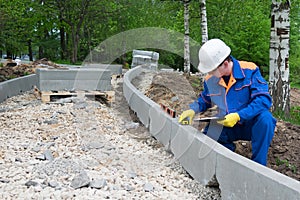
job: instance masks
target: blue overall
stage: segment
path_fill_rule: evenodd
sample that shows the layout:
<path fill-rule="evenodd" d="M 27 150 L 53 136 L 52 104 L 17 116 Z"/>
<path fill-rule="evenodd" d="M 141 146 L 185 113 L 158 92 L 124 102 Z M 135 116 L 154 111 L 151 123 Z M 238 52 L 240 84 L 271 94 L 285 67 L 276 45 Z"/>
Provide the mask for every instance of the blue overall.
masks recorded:
<path fill-rule="evenodd" d="M 272 140 L 276 123 L 275 119 L 269 111 L 272 101 L 268 91 L 268 85 L 264 78 L 261 75 L 259 69 L 254 63 L 236 60 L 232 55 L 233 67 L 231 75 L 227 84 L 225 82 L 222 78 L 218 78 L 214 76 L 207 75 L 204 82 L 204 89 L 197 100 L 190 105 L 190 108 L 194 110 L 197 113 L 202 112 L 216 104 L 218 108 L 218 116 L 222 117 L 230 113 L 238 113 L 240 117 L 240 120 L 233 128 L 225 127 L 213 121 L 205 128 L 204 133 L 226 147 L 233 151 L 236 149 L 233 141 L 240 140 L 246 140 L 251 141 L 252 147 L 252 160 L 266 166 L 267 161 L 268 149 Z"/>

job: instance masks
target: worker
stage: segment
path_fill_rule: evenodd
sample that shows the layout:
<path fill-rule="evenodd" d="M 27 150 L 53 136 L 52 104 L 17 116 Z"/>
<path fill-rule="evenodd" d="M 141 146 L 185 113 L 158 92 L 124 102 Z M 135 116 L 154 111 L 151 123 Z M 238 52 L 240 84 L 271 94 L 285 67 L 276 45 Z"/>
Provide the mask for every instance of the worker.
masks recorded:
<path fill-rule="evenodd" d="M 179 124 L 188 119 L 188 124 L 192 124 L 193 119 L 196 113 L 203 112 L 217 104 L 218 112 L 217 116 L 223 118 L 216 121 L 210 121 L 209 125 L 204 129 L 204 133 L 229 149 L 235 152 L 235 146 L 234 141 L 241 140 L 251 141 L 252 149 L 252 160 L 266 166 L 267 160 L 268 150 L 273 137 L 276 124 L 276 120 L 269 111 L 272 103 L 271 97 L 268 91 L 268 84 L 261 74 L 258 67 L 253 62 L 239 61 L 232 56 L 230 47 L 225 44 L 221 39 L 211 39 L 201 46 L 199 53 L 199 64 L 198 69 L 203 73 L 207 73 L 204 82 L 204 88 L 196 101 L 189 105 L 190 108 L 182 113 L 179 118 Z"/>

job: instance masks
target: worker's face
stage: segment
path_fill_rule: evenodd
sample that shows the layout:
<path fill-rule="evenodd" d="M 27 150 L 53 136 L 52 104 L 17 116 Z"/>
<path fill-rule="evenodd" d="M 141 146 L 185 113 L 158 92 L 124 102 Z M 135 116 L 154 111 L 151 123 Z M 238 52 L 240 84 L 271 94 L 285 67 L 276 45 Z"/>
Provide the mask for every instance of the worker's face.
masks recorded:
<path fill-rule="evenodd" d="M 227 61 L 225 61 L 219 66 L 214 70 L 210 72 L 209 73 L 209 74 L 214 76 L 220 78 L 223 76 L 229 76 L 231 74 L 231 70 L 232 68 L 230 64 L 231 64 L 230 62 L 226 60 Z"/>

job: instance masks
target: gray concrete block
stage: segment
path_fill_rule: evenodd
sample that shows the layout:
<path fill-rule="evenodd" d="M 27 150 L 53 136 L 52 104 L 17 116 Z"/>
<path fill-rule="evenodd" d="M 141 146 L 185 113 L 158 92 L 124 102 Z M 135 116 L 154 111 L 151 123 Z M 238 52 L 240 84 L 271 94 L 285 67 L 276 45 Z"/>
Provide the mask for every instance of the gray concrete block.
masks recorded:
<path fill-rule="evenodd" d="M 94 68 L 107 70 L 111 71 L 112 76 L 113 75 L 117 75 L 122 74 L 122 65 L 118 64 L 109 64 L 93 63 L 84 63 L 83 66 L 83 68 Z"/>
<path fill-rule="evenodd" d="M 260 199 L 269 200 L 296 199 L 300 199 L 300 182 L 290 178 L 271 169 L 254 162 L 244 157 L 227 150 L 222 147 L 215 148 L 217 155 L 216 177 L 220 185 L 222 199 L 238 200 L 241 199 Z"/>
<path fill-rule="evenodd" d="M 38 87 L 41 91 L 62 90 L 94 90 L 107 91 L 111 90 L 111 78 L 110 71 L 106 70 L 98 69 L 81 69 L 77 68 L 75 69 L 37 69 L 36 73 L 38 77 Z"/>
<path fill-rule="evenodd" d="M 37 77 L 34 73 L 33 75 L 30 75 L 13 79 L 9 80 L 6 81 L 1 83 L 2 85 L 3 93 L 5 94 L 6 98 L 14 96 L 30 90 L 34 87 L 33 86 L 37 84 Z"/>
<path fill-rule="evenodd" d="M 190 175 L 196 180 L 205 185 L 209 183 L 213 178 L 215 174 L 216 160 L 216 153 L 213 148 L 218 144 L 214 141 L 208 137 L 204 135 L 191 126 L 179 125 L 178 122 L 174 122 L 172 128 L 171 150 L 176 158 Z"/>
<path fill-rule="evenodd" d="M 128 100 L 127 100 L 132 110 L 136 112 L 136 114 L 139 119 L 144 125 L 147 129 L 148 128 L 150 121 L 149 112 L 150 108 L 154 106 L 155 104 L 154 102 L 140 93 L 132 93 L 132 94 Z"/>
<path fill-rule="evenodd" d="M 0 83 L 0 102 L 2 102 L 8 98 L 13 96 L 21 94 L 23 92 L 24 92 L 28 91 L 32 89 L 34 85 L 37 85 L 37 77 L 35 74 L 31 74 L 33 75 L 30 75 L 13 79 L 6 81 Z"/>
<path fill-rule="evenodd" d="M 86 68 L 82 68 L 56 69 L 52 69 L 40 68 L 36 70 L 36 74 L 38 75 L 39 80 L 110 80 L 111 78 L 110 72 L 109 70 L 97 69 Z"/>
<path fill-rule="evenodd" d="M 2 102 L 6 100 L 9 96 L 9 92 L 8 94 L 9 89 L 8 84 L 5 82 L 1 82 L 0 85 L 0 102 Z"/>
<path fill-rule="evenodd" d="M 109 80 L 43 80 L 45 81 L 40 81 L 40 83 L 38 87 L 41 91 L 50 91 L 69 90 L 91 90 L 110 91 L 111 89 L 111 81 Z"/>
<path fill-rule="evenodd" d="M 133 50 L 132 57 L 132 62 L 131 67 L 133 68 L 140 65 L 146 65 L 153 66 L 155 70 L 158 65 L 159 53 L 151 51 L 137 50 Z"/>
<path fill-rule="evenodd" d="M 124 82 L 128 83 L 127 82 L 131 83 L 131 82 L 134 78 L 142 73 L 142 69 L 144 69 L 140 66 L 137 67 L 128 71 L 124 76 Z"/>
<path fill-rule="evenodd" d="M 171 141 L 172 123 L 172 118 L 171 118 L 156 104 L 157 105 L 149 109 L 150 124 L 149 129 L 150 134 L 163 144 L 168 150 Z"/>
<path fill-rule="evenodd" d="M 130 80 L 131 73 L 126 73 L 124 77 L 123 84 L 123 94 L 125 98 L 127 101 L 128 103 L 131 98 L 131 97 L 134 93 L 138 93 L 141 94 L 131 83 L 131 78 Z"/>

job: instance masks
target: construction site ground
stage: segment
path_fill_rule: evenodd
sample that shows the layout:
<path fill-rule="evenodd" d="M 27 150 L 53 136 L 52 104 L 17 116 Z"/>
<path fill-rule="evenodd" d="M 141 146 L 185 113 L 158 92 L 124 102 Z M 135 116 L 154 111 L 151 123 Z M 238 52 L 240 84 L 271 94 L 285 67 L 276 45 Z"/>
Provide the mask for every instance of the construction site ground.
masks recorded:
<path fill-rule="evenodd" d="M 170 108 L 176 110 L 177 116 L 183 111 L 188 108 L 189 103 L 193 102 L 197 97 L 202 88 L 201 87 L 201 78 L 194 75 L 187 77 L 181 73 L 175 72 L 160 72 L 156 73 L 150 72 L 144 72 L 139 76 L 139 80 L 135 80 L 135 85 L 150 98 L 157 103 L 161 103 Z M 300 160 L 299 162 L 300 155 L 300 126 L 283 121 L 278 119 L 273 140 L 269 149 L 267 168 L 268 167 L 299 181 L 300 179 Z M 236 153 L 237 153 L 250 159 L 252 154 L 251 151 L 251 143 L 247 141 L 236 141 Z M 291 89 L 291 106 L 300 106 L 300 89 Z M 200 123 L 194 122 L 193 126 L 201 131 L 205 127 L 205 123 Z M 213 109 L 201 114 L 204 117 L 214 115 L 214 111 Z M 139 84 L 152 77 L 151 85 L 143 84 Z"/>
<path fill-rule="evenodd" d="M 175 110 L 178 116 L 183 110 L 188 109 L 188 105 L 197 98 L 197 96 L 201 90 L 201 77 L 193 75 L 188 77 L 178 72 L 161 72 L 145 71 L 137 78 L 133 82 L 136 87 L 147 96 L 157 103 L 161 103 Z M 269 149 L 268 162 L 267 168 L 268 167 L 299 181 L 300 179 L 300 164 L 299 160 L 300 156 L 300 126 L 289 123 L 278 119 L 274 137 Z M 10 79 L 34 73 L 34 68 L 48 66 L 56 68 L 59 66 L 46 60 L 40 60 L 30 65 L 10 66 L 3 65 L 0 69 L 0 82 Z M 237 141 L 237 146 L 236 153 L 251 159 L 251 143 L 244 141 Z M 300 89 L 291 89 L 291 106 L 300 106 Z M 195 123 L 192 125 L 200 130 L 206 125 L 203 123 Z M 212 115 L 215 110 L 210 110 L 202 115 Z"/>

